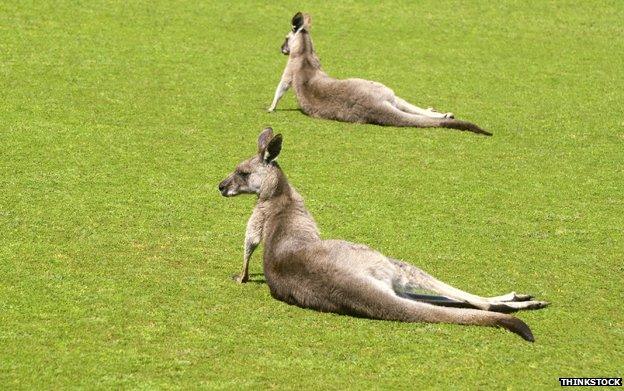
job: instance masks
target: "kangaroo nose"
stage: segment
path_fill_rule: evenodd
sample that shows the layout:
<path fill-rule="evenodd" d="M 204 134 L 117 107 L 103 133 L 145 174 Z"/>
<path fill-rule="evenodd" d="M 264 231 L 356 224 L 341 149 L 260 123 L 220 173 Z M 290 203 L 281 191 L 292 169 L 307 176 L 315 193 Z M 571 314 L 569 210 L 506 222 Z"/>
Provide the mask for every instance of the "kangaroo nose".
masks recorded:
<path fill-rule="evenodd" d="M 220 192 L 224 192 L 223 191 L 225 188 L 225 184 L 224 186 L 223 182 L 221 182 L 218 187 Z"/>

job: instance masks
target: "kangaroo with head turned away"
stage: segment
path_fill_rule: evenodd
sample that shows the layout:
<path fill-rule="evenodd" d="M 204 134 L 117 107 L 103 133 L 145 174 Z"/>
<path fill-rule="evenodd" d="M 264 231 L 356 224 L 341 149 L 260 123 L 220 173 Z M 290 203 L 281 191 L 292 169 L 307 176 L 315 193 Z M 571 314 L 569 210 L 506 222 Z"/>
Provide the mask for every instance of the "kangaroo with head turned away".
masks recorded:
<path fill-rule="evenodd" d="M 309 116 L 348 122 L 377 124 L 388 126 L 425 128 L 432 127 L 452 128 L 487 135 L 492 135 L 473 123 L 455 119 L 452 113 L 440 113 L 431 108 L 422 109 L 396 96 L 392 90 L 380 83 L 356 78 L 337 80 L 327 75 L 321 68 L 320 62 L 315 52 L 310 35 L 310 16 L 299 12 L 292 19 L 292 31 L 289 32 L 281 49 L 282 53 L 289 56 L 288 62 L 275 92 L 274 99 L 268 111 L 273 112 L 284 93 L 293 86 L 301 111 Z"/>
<path fill-rule="evenodd" d="M 434 322 L 503 327 L 530 341 L 534 340 L 531 329 L 518 318 L 500 312 L 511 312 L 524 309 L 536 309 L 544 307 L 549 303 L 533 300 L 532 296 L 513 293 L 489 298 L 477 296 L 460 290 L 438 280 L 413 265 L 387 257 L 369 247 L 340 240 L 322 240 L 314 220 L 305 207 L 302 197 L 289 183 L 285 175 L 275 160 L 281 151 L 282 139 L 280 133 L 274 136 L 271 128 L 265 128 L 258 137 L 258 153 L 238 164 L 234 172 L 219 184 L 219 190 L 225 198 L 242 194 L 256 194 L 258 199 L 247 225 L 244 246 L 243 268 L 237 282 L 248 282 L 248 265 L 253 252 L 260 242 L 264 242 L 264 275 L 272 296 L 287 303 L 320 311 L 377 319 L 410 322 Z"/>

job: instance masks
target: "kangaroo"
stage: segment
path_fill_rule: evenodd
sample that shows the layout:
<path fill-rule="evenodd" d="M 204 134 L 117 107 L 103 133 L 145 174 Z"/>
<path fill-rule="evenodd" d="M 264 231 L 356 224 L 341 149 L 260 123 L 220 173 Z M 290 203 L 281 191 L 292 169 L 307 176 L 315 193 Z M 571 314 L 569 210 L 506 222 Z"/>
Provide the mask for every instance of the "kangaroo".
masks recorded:
<path fill-rule="evenodd" d="M 289 56 L 288 61 L 276 90 L 269 112 L 273 112 L 284 94 L 292 85 L 302 112 L 310 116 L 347 122 L 366 123 L 388 126 L 411 127 L 439 127 L 465 130 L 484 135 L 492 135 L 491 133 L 470 122 L 454 119 L 453 113 L 440 113 L 433 109 L 422 109 L 396 96 L 392 90 L 381 83 L 355 78 L 337 80 L 327 75 L 321 68 L 320 62 L 315 52 L 309 32 L 311 23 L 310 15 L 299 12 L 292 19 L 292 30 L 288 34 L 281 48 L 282 53 Z"/>
<path fill-rule="evenodd" d="M 377 319 L 411 322 L 436 322 L 503 327 L 519 335 L 527 341 L 535 341 L 530 328 L 518 318 L 500 312 L 543 308 L 549 303 L 534 300 L 530 295 L 512 293 L 490 298 L 477 296 L 460 290 L 438 280 L 413 265 L 383 255 L 365 245 L 338 240 L 322 240 L 314 219 L 305 207 L 302 196 L 291 186 L 276 160 L 282 148 L 282 135 L 274 135 L 272 128 L 265 128 L 259 136 L 257 154 L 238 164 L 235 170 L 218 185 L 222 196 L 230 197 L 242 194 L 256 194 L 258 199 L 247 225 L 244 244 L 243 268 L 236 280 L 241 283 L 247 282 L 249 261 L 257 246 L 264 240 L 264 275 L 272 296 L 289 304 L 321 311 Z"/>

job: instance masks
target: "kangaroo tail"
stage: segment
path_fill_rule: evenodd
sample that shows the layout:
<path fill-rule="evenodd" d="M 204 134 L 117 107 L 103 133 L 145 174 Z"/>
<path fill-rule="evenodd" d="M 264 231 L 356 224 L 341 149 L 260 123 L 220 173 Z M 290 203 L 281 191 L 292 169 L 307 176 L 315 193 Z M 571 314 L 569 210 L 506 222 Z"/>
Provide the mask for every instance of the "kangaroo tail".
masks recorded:
<path fill-rule="evenodd" d="M 452 119 L 441 119 L 439 127 L 449 128 L 461 130 L 468 131 L 479 134 L 490 136 L 492 136 L 492 133 L 485 130 L 481 128 L 477 125 L 467 121 Z"/>
<path fill-rule="evenodd" d="M 527 324 L 521 320 L 512 316 L 508 315 L 508 318 L 504 318 L 500 319 L 497 325 L 506 329 L 519 335 L 524 339 L 530 342 L 534 342 L 534 338 L 532 332 Z"/>
<path fill-rule="evenodd" d="M 454 308 L 437 306 L 423 303 L 413 302 L 415 308 L 408 309 L 408 318 L 413 319 L 410 321 L 420 321 L 438 323 L 454 323 L 468 325 L 475 325 L 495 327 L 502 327 L 518 335 L 527 341 L 533 342 L 534 338 L 529 326 L 521 320 L 511 315 L 471 309 Z"/>
<path fill-rule="evenodd" d="M 469 131 L 478 134 L 492 136 L 492 133 L 485 130 L 473 123 L 462 120 L 442 118 L 444 119 L 426 117 L 403 112 L 396 108 L 388 105 L 383 113 L 375 113 L 380 115 L 372 118 L 370 122 L 388 126 L 415 127 L 421 128 L 434 127 L 450 128 L 465 131 Z"/>
<path fill-rule="evenodd" d="M 453 119 L 447 119 L 425 118 L 415 116 L 411 116 L 403 120 L 400 122 L 408 124 L 402 126 L 425 127 L 438 127 L 455 129 L 463 131 L 469 131 L 474 133 L 488 136 L 492 136 L 492 133 L 481 128 L 477 125 L 468 121 Z"/>
<path fill-rule="evenodd" d="M 438 306 L 399 297 L 392 293 L 373 289 L 368 292 L 359 290 L 357 301 L 353 301 L 349 313 L 370 318 L 408 322 L 450 323 L 457 324 L 502 327 L 518 335 L 527 341 L 533 342 L 534 338 L 529 326 L 519 319 L 507 314 L 479 310 L 475 309 L 457 308 Z"/>

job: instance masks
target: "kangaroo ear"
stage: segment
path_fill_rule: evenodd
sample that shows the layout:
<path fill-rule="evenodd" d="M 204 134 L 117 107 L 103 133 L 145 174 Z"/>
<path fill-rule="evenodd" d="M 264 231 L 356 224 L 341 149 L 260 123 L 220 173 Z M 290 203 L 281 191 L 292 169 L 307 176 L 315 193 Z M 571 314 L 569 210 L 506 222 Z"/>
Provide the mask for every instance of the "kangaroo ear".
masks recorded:
<path fill-rule="evenodd" d="M 270 127 L 266 127 L 261 133 L 258 138 L 258 153 L 262 158 L 269 142 L 273 137 L 273 129 Z"/>
<path fill-rule="evenodd" d="M 304 16 L 301 12 L 297 12 L 293 17 L 291 21 L 292 29 L 293 33 L 299 30 L 304 24 Z"/>
<path fill-rule="evenodd" d="M 303 15 L 303 29 L 308 30 L 311 28 L 311 17 L 309 14 L 305 13 Z"/>
<path fill-rule="evenodd" d="M 282 147 L 282 134 L 278 134 L 272 138 L 269 142 L 263 156 L 264 161 L 268 163 L 276 159 L 280 152 Z"/>

